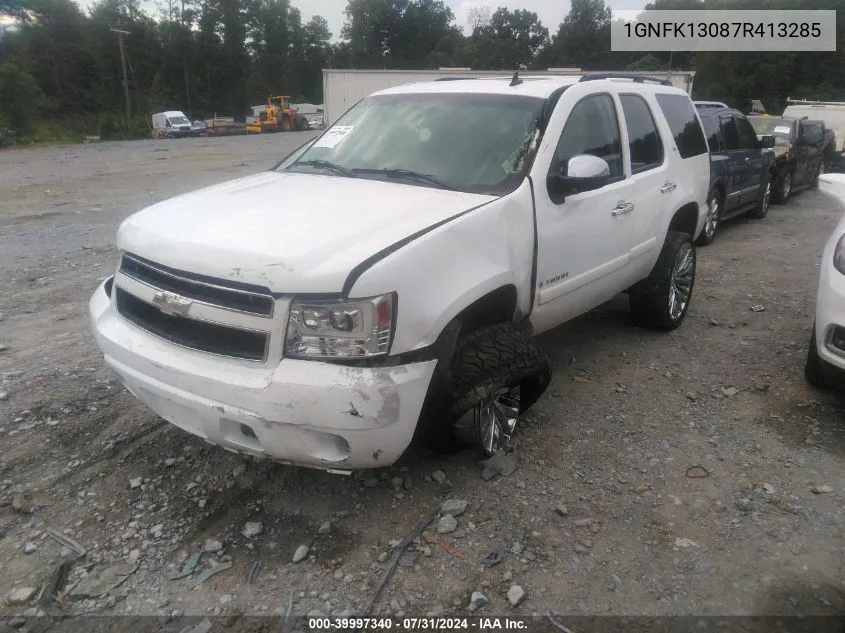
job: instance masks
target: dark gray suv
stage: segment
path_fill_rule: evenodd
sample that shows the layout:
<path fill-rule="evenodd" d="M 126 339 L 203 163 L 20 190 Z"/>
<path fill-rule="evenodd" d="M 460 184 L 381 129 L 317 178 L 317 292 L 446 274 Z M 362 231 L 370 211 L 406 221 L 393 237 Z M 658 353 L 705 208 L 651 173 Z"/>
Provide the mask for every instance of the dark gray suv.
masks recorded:
<path fill-rule="evenodd" d="M 707 101 L 695 101 L 696 107 L 707 137 L 711 164 L 711 180 L 708 198 L 708 217 L 696 244 L 703 246 L 712 243 L 721 222 L 742 214 L 755 218 L 762 218 L 767 215 L 775 177 L 773 148 L 776 142 L 772 135 L 759 138 L 754 128 L 745 115 L 721 102 Z"/>

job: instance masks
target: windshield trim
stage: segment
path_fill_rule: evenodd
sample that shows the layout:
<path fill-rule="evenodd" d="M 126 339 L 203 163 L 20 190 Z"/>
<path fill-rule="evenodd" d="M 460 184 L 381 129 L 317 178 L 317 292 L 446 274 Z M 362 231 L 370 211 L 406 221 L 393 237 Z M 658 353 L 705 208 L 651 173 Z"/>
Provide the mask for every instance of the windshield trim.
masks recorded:
<path fill-rule="evenodd" d="M 352 171 L 356 171 L 356 178 L 381 181 L 460 192 L 500 197 L 508 195 L 519 188 L 529 174 L 547 123 L 547 119 L 554 107 L 548 110 L 549 101 L 555 96 L 554 106 L 563 91 L 559 90 L 548 98 L 525 95 L 516 95 L 497 93 L 472 93 L 434 92 L 387 94 L 375 94 L 360 100 L 318 135 L 289 154 L 272 169 L 292 173 L 318 174 L 343 178 L 347 176 L 326 169 L 319 172 L 301 171 L 295 168 L 308 162 L 306 156 L 320 139 L 339 126 L 346 118 L 348 114 L 366 102 L 393 101 L 400 103 L 416 99 L 422 101 L 440 96 L 490 101 L 517 102 L 534 105 L 533 130 L 531 137 L 526 139 L 527 150 L 523 158 L 520 170 L 511 173 L 497 183 L 490 185 L 476 185 L 447 182 L 448 187 L 439 187 L 433 182 L 425 182 L 421 179 L 415 181 L 410 178 L 391 177 L 390 172 L 403 171 L 402 168 L 388 168 L 384 171 L 374 169 L 357 172 L 355 167 L 347 167 Z M 301 149 L 294 161 L 288 162 L 290 158 Z"/>

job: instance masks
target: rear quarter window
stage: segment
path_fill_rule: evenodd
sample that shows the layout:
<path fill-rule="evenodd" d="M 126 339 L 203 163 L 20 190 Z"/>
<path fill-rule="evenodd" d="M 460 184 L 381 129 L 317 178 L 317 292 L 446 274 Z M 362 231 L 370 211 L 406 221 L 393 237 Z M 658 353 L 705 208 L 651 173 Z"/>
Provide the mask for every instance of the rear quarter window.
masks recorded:
<path fill-rule="evenodd" d="M 717 152 L 721 150 L 719 129 L 718 125 L 712 116 L 701 116 L 701 121 L 704 127 L 710 152 Z"/>
<path fill-rule="evenodd" d="M 688 96 L 665 94 L 657 94 L 656 99 L 668 123 L 671 130 L 680 155 L 682 159 L 691 158 L 708 152 L 707 143 L 703 132 L 696 116 L 695 108 Z"/>

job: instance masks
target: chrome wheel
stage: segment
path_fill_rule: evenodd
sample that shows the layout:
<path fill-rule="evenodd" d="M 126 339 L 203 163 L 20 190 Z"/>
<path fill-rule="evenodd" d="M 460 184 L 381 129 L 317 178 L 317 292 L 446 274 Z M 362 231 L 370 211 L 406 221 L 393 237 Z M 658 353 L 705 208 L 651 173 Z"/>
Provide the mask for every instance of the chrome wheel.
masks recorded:
<path fill-rule="evenodd" d="M 708 239 L 714 235 L 719 221 L 720 205 L 718 196 L 714 195 L 710 200 L 708 206 L 708 213 L 705 221 L 704 232 Z"/>
<path fill-rule="evenodd" d="M 783 178 L 781 184 L 781 189 L 780 194 L 781 200 L 785 201 L 789 196 L 791 192 L 792 180 L 792 176 L 790 173 L 786 173 Z"/>
<path fill-rule="evenodd" d="M 491 397 L 476 405 L 473 412 L 476 429 L 476 436 L 482 449 L 487 456 L 491 457 L 506 448 L 515 430 L 520 409 L 520 397 L 519 386 L 500 389 Z"/>
<path fill-rule="evenodd" d="M 684 314 L 691 294 L 694 277 L 695 264 L 693 246 L 685 242 L 678 251 L 672 272 L 669 296 L 669 314 L 672 321 L 678 321 Z"/>
<path fill-rule="evenodd" d="M 766 214 L 768 210 L 771 196 L 772 182 L 770 177 L 766 183 L 766 185 L 761 203 L 761 216 Z"/>

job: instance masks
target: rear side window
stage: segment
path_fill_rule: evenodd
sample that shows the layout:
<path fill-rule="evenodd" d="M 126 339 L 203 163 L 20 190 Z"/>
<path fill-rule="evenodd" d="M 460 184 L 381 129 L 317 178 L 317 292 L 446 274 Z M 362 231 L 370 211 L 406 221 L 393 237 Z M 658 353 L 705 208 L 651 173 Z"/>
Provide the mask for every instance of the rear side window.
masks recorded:
<path fill-rule="evenodd" d="M 667 120 L 679 152 L 683 159 L 689 158 L 707 153 L 707 144 L 693 105 L 688 96 L 664 94 L 657 94 L 656 98 Z"/>
<path fill-rule="evenodd" d="M 718 125 L 716 123 L 713 117 L 709 116 L 702 116 L 701 119 L 707 138 L 708 145 L 711 152 L 715 152 L 720 151 L 721 145 Z"/>
<path fill-rule="evenodd" d="M 650 108 L 644 99 L 637 95 L 620 95 L 620 99 L 628 133 L 632 173 L 637 173 L 657 167 L 663 162 L 663 148 Z"/>
<path fill-rule="evenodd" d="M 721 133 L 724 144 L 724 148 L 727 150 L 740 150 L 740 145 L 739 136 L 735 120 L 732 115 L 720 116 L 720 123 Z"/>
<path fill-rule="evenodd" d="M 734 116 L 735 119 L 739 136 L 740 147 L 743 149 L 754 149 L 759 147 L 759 145 L 756 133 L 753 127 L 746 118 L 739 116 Z"/>

